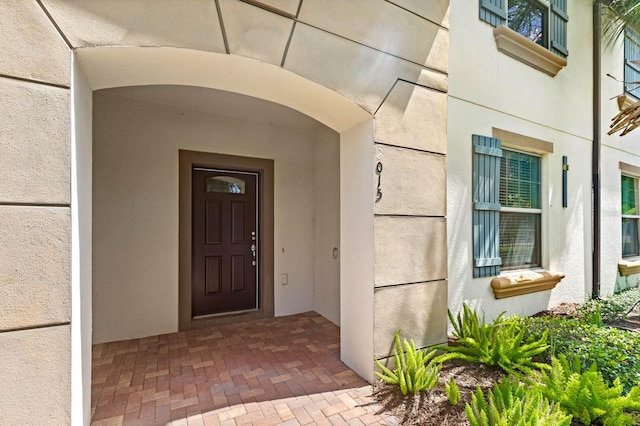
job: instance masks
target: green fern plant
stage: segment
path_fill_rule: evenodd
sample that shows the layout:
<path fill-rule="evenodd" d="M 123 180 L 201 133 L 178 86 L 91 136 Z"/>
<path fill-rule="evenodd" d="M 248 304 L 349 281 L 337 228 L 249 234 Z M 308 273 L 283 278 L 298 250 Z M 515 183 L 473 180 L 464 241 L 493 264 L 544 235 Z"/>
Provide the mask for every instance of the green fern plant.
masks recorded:
<path fill-rule="evenodd" d="M 412 339 L 410 343 L 404 338 L 404 350 L 400 340 L 400 329 L 395 335 L 395 343 L 394 358 L 395 368 L 393 372 L 376 359 L 376 363 L 382 372 L 376 372 L 376 375 L 382 380 L 393 385 L 398 385 L 403 395 L 412 394 L 421 391 L 429 390 L 436 386 L 438 382 L 438 375 L 441 365 L 433 362 L 436 352 L 435 350 L 428 352 L 423 349 L 417 349 Z"/>
<path fill-rule="evenodd" d="M 465 410 L 470 426 L 570 426 L 572 416 L 563 412 L 559 405 L 554 405 L 538 391 L 531 391 L 515 380 L 511 378 L 503 380 L 495 385 L 493 390 L 489 390 L 487 399 L 479 386 L 472 396 L 471 403 L 466 405 Z"/>
<path fill-rule="evenodd" d="M 586 371 L 581 371 L 579 360 L 570 363 L 563 354 L 557 358 L 553 358 L 551 371 L 540 374 L 541 380 L 534 386 L 548 399 L 556 402 L 568 413 L 585 425 L 597 423 L 606 426 L 630 426 L 638 424 L 640 417 L 629 412 L 640 411 L 640 386 L 633 387 L 628 394 L 623 395 L 623 388 L 618 377 L 614 381 L 613 386 L 609 386 L 598 371 L 595 363 Z"/>
<path fill-rule="evenodd" d="M 460 395 L 458 386 L 455 381 L 453 377 L 451 377 L 450 381 L 445 384 L 445 391 L 451 405 L 456 406 L 460 399 Z"/>
<path fill-rule="evenodd" d="M 435 348 L 446 352 L 435 359 L 438 362 L 443 363 L 452 359 L 460 359 L 473 363 L 480 363 L 501 368 L 506 372 L 512 374 L 520 373 L 530 374 L 538 370 L 548 370 L 549 366 L 544 363 L 534 361 L 533 358 L 547 350 L 547 334 L 543 333 L 539 340 L 524 343 L 525 327 L 518 321 L 505 319 L 501 313 L 492 324 L 485 324 L 484 313 L 481 317 L 467 305 L 464 303 L 462 317 L 459 312 L 456 319 L 449 310 L 448 313 L 449 318 L 454 328 L 454 335 L 457 339 L 457 346 L 439 346 Z"/>

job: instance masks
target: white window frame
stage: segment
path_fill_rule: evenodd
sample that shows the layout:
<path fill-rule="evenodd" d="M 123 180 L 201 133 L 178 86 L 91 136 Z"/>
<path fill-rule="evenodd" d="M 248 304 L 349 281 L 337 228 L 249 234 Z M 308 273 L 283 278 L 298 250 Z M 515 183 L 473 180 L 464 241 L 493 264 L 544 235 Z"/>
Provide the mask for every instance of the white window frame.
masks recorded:
<path fill-rule="evenodd" d="M 521 270 L 537 270 L 543 268 L 544 250 L 544 221 L 543 198 L 544 178 L 543 155 L 523 150 L 509 146 L 508 141 L 502 146 L 503 153 L 502 162 L 504 159 L 504 151 L 514 152 L 530 156 L 539 158 L 539 194 L 541 208 L 535 208 L 500 207 L 500 213 L 507 213 L 538 214 L 540 222 L 539 237 L 539 241 L 537 241 L 537 246 L 539 251 L 538 256 L 539 265 L 526 265 L 502 266 L 500 270 L 506 273 Z M 502 214 L 499 221 L 502 222 Z M 502 241 L 502 237 L 498 240 Z M 499 179 L 502 179 L 501 174 Z"/>
<path fill-rule="evenodd" d="M 621 258 L 630 259 L 628 258 L 640 257 L 640 214 L 631 215 L 627 214 L 622 214 L 622 178 L 627 177 L 633 179 L 634 187 L 636 210 L 637 213 L 640 213 L 640 202 L 639 197 L 640 193 L 639 190 L 640 178 L 636 176 L 623 172 L 622 171 L 620 181 L 620 197 L 621 219 L 620 223 L 621 225 L 621 243 L 620 247 L 621 253 Z M 622 242 L 622 227 L 623 219 L 635 219 L 636 223 L 636 232 L 638 237 L 637 246 L 638 249 L 636 253 L 630 254 L 625 255 L 622 250 L 623 245 Z"/>

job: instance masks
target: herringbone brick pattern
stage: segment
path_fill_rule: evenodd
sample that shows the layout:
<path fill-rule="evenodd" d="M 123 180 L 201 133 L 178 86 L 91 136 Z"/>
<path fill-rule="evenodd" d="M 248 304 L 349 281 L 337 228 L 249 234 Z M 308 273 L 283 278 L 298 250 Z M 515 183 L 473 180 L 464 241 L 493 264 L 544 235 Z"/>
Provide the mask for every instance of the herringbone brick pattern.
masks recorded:
<path fill-rule="evenodd" d="M 300 425 L 309 424 L 342 425 L 397 424 L 396 420 L 374 403 L 370 395 L 372 388 L 339 360 L 339 328 L 317 314 L 312 312 L 303 314 L 132 340 L 95 345 L 93 349 L 92 384 L 92 425 L 152 425 L 156 424 L 237 425 Z"/>

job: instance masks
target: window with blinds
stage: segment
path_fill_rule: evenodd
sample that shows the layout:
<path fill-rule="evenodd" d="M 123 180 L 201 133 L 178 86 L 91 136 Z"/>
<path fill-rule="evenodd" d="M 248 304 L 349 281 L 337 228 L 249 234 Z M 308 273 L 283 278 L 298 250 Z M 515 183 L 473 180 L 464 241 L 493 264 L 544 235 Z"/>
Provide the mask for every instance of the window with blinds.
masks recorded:
<path fill-rule="evenodd" d="M 508 270 L 541 266 L 541 194 L 540 157 L 520 152 L 503 149 L 500 167 L 500 187 L 499 200 L 500 204 L 499 249 L 502 260 L 502 268 Z"/>
<path fill-rule="evenodd" d="M 637 99 L 640 99 L 640 73 L 640 65 L 634 63 L 631 61 L 640 61 L 640 36 L 635 32 L 630 29 L 625 29 L 624 56 L 624 93 Z"/>
<path fill-rule="evenodd" d="M 640 217 L 638 207 L 638 199 L 637 195 L 638 187 L 638 179 L 630 176 L 621 175 L 621 201 L 622 223 L 622 257 L 639 256 L 638 224 Z"/>

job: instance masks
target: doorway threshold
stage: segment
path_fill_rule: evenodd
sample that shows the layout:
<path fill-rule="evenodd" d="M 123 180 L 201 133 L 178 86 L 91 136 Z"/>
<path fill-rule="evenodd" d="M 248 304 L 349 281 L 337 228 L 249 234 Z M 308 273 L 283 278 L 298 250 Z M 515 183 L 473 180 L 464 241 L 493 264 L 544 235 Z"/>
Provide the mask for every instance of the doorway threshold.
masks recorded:
<path fill-rule="evenodd" d="M 191 317 L 195 320 L 201 319 L 218 317 L 235 315 L 238 314 L 243 314 L 248 313 L 257 312 L 260 310 L 259 309 L 252 309 L 242 310 L 227 312 L 212 314 L 202 315 Z"/>

